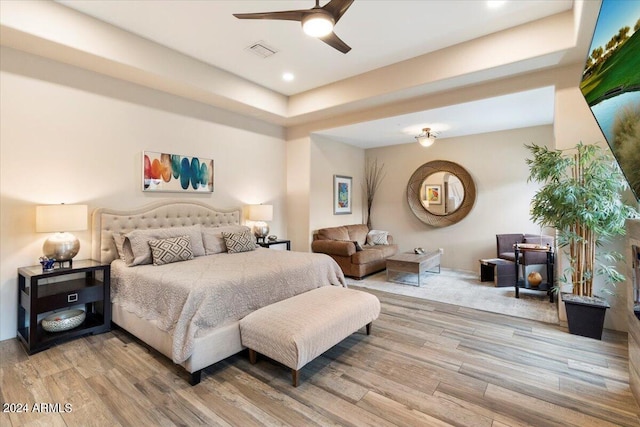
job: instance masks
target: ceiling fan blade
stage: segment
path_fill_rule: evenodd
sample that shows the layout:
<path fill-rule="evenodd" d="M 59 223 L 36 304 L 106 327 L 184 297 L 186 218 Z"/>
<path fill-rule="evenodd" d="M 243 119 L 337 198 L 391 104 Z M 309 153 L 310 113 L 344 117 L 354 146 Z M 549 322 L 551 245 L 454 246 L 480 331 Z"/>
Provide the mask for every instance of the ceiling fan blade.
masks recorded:
<path fill-rule="evenodd" d="M 266 12 L 264 13 L 249 13 L 233 14 L 236 18 L 241 19 L 257 19 L 280 20 L 301 21 L 304 15 L 310 11 L 306 10 L 294 10 L 292 11 Z"/>
<path fill-rule="evenodd" d="M 321 8 L 328 12 L 334 17 L 335 22 L 336 24 L 339 20 L 351 5 L 354 0 L 332 0 Z"/>
<path fill-rule="evenodd" d="M 352 49 L 344 42 L 333 32 L 328 35 L 319 39 L 339 51 L 345 54 L 349 52 Z"/>

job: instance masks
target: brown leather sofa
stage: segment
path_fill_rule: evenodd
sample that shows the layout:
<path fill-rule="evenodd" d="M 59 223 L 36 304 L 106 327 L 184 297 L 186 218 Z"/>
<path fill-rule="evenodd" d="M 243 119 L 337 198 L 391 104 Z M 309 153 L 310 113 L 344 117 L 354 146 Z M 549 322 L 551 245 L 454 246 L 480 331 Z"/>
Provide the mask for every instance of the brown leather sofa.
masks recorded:
<path fill-rule="evenodd" d="M 366 245 L 366 240 L 369 229 L 365 224 L 356 224 L 343 226 L 319 229 L 314 233 L 311 247 L 313 252 L 324 253 L 332 257 L 339 265 L 346 276 L 360 279 L 365 276 L 386 269 L 386 258 L 396 254 L 398 250 L 397 244 L 393 244 L 392 236 L 387 236 L 388 245 Z"/>

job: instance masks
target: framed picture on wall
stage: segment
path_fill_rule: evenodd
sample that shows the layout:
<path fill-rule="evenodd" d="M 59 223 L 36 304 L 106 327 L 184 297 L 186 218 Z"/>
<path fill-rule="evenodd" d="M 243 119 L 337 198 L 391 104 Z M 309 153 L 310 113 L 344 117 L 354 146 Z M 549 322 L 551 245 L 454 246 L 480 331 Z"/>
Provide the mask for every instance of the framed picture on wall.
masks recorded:
<path fill-rule="evenodd" d="M 334 211 L 334 215 L 345 214 L 352 214 L 352 177 L 338 175 L 334 175 L 334 181 L 333 190 L 334 194 L 333 199 Z"/>
<path fill-rule="evenodd" d="M 214 188 L 214 163 L 212 159 L 198 157 L 148 151 L 144 151 L 142 155 L 143 163 L 143 188 L 144 192 L 180 192 L 203 193 L 212 193 Z"/>
<path fill-rule="evenodd" d="M 425 201 L 429 204 L 433 204 L 435 205 L 442 204 L 442 189 L 441 185 L 436 185 L 426 184 L 425 187 Z"/>

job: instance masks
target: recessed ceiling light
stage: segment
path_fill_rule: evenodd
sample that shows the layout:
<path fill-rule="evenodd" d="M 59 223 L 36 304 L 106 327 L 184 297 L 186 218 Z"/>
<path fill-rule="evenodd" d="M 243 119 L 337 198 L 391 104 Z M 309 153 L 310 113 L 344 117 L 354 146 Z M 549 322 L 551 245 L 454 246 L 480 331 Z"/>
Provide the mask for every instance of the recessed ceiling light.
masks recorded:
<path fill-rule="evenodd" d="M 294 80 L 295 77 L 293 73 L 288 72 L 284 72 L 286 73 L 283 73 L 282 78 L 285 81 L 290 81 Z"/>
<path fill-rule="evenodd" d="M 502 6 L 506 3 L 506 0 L 488 0 L 487 2 L 487 6 L 490 8 L 498 8 Z"/>

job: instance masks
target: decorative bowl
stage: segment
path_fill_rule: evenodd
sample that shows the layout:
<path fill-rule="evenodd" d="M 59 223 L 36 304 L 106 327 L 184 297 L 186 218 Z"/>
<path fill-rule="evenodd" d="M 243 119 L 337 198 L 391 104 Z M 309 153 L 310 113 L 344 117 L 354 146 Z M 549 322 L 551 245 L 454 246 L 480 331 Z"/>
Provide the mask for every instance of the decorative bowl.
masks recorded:
<path fill-rule="evenodd" d="M 44 318 L 41 322 L 43 329 L 48 332 L 58 332 L 70 330 L 82 324 L 86 316 L 85 311 L 78 309 L 68 310 L 54 313 Z"/>

